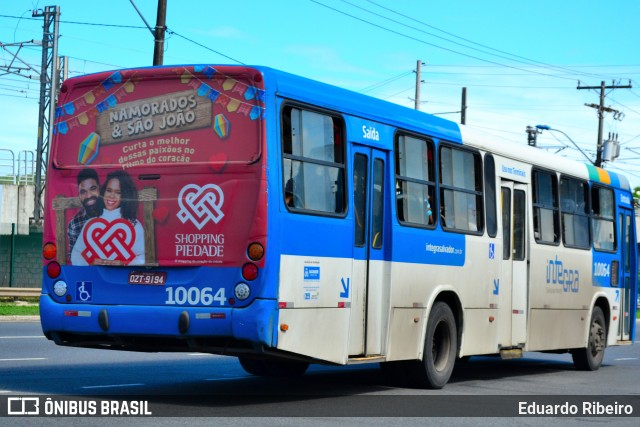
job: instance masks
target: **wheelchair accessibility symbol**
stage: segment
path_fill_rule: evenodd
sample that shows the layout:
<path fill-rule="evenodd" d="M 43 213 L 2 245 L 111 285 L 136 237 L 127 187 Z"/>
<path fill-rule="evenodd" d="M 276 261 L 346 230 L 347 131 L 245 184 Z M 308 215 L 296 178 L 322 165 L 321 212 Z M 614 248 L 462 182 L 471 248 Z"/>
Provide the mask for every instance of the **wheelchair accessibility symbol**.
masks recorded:
<path fill-rule="evenodd" d="M 83 281 L 79 282 L 76 282 L 76 299 L 83 302 L 90 302 L 92 298 L 92 282 L 88 281 Z"/>

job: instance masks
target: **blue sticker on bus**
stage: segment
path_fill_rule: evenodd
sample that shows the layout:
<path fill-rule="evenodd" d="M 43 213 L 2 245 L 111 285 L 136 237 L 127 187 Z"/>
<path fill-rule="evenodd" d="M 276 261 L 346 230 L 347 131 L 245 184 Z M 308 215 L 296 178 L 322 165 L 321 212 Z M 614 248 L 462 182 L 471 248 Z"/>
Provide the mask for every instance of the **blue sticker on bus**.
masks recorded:
<path fill-rule="evenodd" d="M 307 281 L 319 281 L 320 279 L 320 267 L 318 266 L 305 266 L 304 269 L 304 280 Z"/>
<path fill-rule="evenodd" d="M 90 302 L 92 299 L 92 281 L 81 281 L 76 283 L 76 300 L 84 302 Z"/>

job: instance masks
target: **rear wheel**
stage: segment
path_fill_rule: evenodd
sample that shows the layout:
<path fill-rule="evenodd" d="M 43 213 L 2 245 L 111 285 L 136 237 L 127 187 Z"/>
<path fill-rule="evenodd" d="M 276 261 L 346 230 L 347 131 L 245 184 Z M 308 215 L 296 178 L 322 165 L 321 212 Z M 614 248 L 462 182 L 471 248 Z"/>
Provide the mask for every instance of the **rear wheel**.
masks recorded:
<path fill-rule="evenodd" d="M 606 325 L 604 315 L 600 307 L 595 306 L 591 318 L 587 348 L 577 349 L 572 351 L 572 356 L 575 367 L 579 370 L 593 371 L 598 370 L 602 362 L 606 345 Z"/>
<path fill-rule="evenodd" d="M 454 315 L 449 305 L 443 302 L 437 302 L 433 307 L 428 319 L 423 358 L 423 361 L 408 362 L 407 369 L 418 387 L 436 389 L 444 387 L 450 378 L 455 364 L 457 348 L 457 330 Z"/>
<path fill-rule="evenodd" d="M 239 361 L 242 367 L 246 372 L 256 376 L 277 377 L 295 377 L 303 375 L 308 368 L 309 364 L 304 362 L 284 360 L 274 360 L 256 359 L 244 357 L 238 357 Z"/>

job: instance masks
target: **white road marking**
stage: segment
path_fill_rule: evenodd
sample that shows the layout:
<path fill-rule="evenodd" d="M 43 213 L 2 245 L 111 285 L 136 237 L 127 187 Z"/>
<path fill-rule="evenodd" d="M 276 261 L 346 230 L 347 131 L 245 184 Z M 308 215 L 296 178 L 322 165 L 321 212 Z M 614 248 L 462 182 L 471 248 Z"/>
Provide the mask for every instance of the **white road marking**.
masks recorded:
<path fill-rule="evenodd" d="M 121 384 L 109 385 L 89 386 L 84 386 L 80 388 L 86 389 L 90 389 L 109 388 L 126 387 L 139 386 L 143 386 L 146 384 L 138 383 L 134 383 L 130 384 Z"/>
<path fill-rule="evenodd" d="M 228 377 L 218 378 L 206 379 L 203 381 L 219 381 L 237 379 L 242 379 L 251 378 L 251 376 L 237 376 L 233 377 Z"/>
<path fill-rule="evenodd" d="M 10 359 L 0 359 L 0 363 L 2 361 L 23 361 L 42 360 L 47 360 L 47 358 L 14 358 Z"/>
<path fill-rule="evenodd" d="M 47 338 L 44 336 L 0 336 L 0 339 L 22 339 L 39 338 Z"/>

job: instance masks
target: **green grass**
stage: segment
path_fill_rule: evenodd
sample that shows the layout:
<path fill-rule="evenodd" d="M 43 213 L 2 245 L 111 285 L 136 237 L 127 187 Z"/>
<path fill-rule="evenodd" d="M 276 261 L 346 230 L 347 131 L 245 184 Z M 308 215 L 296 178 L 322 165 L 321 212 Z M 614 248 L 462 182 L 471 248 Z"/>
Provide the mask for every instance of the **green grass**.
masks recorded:
<path fill-rule="evenodd" d="M 38 297 L 24 297 L 19 299 L 11 297 L 0 297 L 0 316 L 17 315 L 39 315 Z"/>
<path fill-rule="evenodd" d="M 4 303 L 0 303 L 0 316 L 19 315 L 39 315 L 39 307 L 30 305 L 26 306 Z"/>

